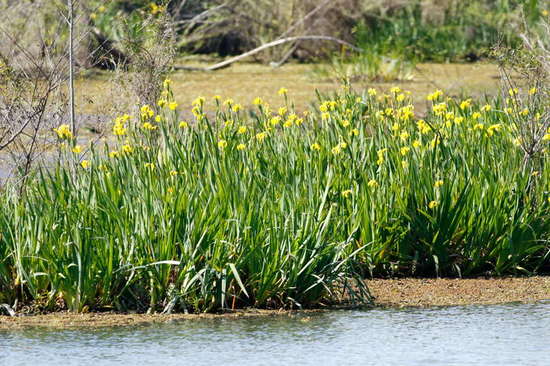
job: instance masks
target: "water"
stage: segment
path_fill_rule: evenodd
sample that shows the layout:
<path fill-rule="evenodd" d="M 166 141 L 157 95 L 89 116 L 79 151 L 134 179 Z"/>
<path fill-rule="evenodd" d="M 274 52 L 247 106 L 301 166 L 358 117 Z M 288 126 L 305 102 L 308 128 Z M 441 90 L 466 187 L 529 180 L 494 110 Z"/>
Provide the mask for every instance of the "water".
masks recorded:
<path fill-rule="evenodd" d="M 0 365 L 214 365 L 448 365 L 550 365 L 550 302 L 540 304 L 520 305 L 451 307 L 438 309 L 339 311 L 306 317 L 302 316 L 269 318 L 197 320 L 149 326 L 75 330 L 33 330 L 0 332 Z"/>

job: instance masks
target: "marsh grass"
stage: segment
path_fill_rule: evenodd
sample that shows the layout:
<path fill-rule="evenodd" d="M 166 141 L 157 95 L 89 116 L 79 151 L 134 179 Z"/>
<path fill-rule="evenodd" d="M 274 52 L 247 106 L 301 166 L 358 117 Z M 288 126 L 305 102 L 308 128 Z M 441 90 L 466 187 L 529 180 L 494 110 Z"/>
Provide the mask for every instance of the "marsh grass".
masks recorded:
<path fill-rule="evenodd" d="M 488 56 L 495 42 L 501 41 L 510 46 L 521 44 L 518 34 L 524 19 L 529 26 L 542 18 L 548 18 L 548 6 L 543 1 L 479 0 L 337 0 L 328 1 L 296 0 L 281 1 L 267 0 L 156 1 L 107 2 L 90 1 L 92 10 L 104 4 L 102 12 L 96 11 L 93 23 L 109 38 L 118 43 L 123 39 L 124 29 L 122 19 L 127 19 L 133 27 L 134 35 L 138 37 L 144 18 L 167 15 L 171 18 L 178 34 L 178 43 L 182 50 L 190 53 L 217 54 L 223 56 L 242 53 L 266 43 L 285 36 L 322 35 L 335 37 L 360 45 L 366 50 L 377 48 L 382 55 L 389 57 L 397 51 L 408 61 L 424 62 L 473 61 Z M 268 49 L 255 56 L 257 61 L 278 63 L 290 57 L 303 61 L 330 60 L 339 47 L 335 44 L 314 42 L 291 42 L 282 46 Z"/>
<path fill-rule="evenodd" d="M 548 6 L 539 0 L 524 1 L 494 0 L 490 1 L 482 0 L 469 1 L 449 0 L 414 0 L 399 3 L 393 6 L 381 7 L 377 11 L 366 13 L 364 19 L 355 25 L 354 34 L 357 43 L 366 50 L 377 49 L 383 54 L 391 54 L 397 52 L 409 61 L 424 62 L 474 61 L 490 57 L 495 44 L 500 43 L 510 47 L 517 47 L 521 45 L 519 34 L 524 26 L 532 27 L 540 20 L 548 19 Z"/>
<path fill-rule="evenodd" d="M 422 275 L 427 276 L 532 273 L 549 271 L 550 208 L 548 158 L 548 137 L 537 164 L 543 168 L 534 174 L 521 169 L 523 155 L 513 119 L 522 118 L 522 91 L 514 101 L 497 99 L 488 106 L 475 100 L 455 100 L 435 92 L 427 102 L 429 112 L 423 120 L 417 118 L 408 93 L 394 87 L 384 95 L 370 89 L 360 96 L 344 85 L 344 91 L 330 97 L 320 96 L 318 108 L 297 115 L 285 88 L 279 92 L 280 108 L 272 108 L 257 98 L 254 109 L 246 110 L 232 100 L 198 98 L 193 104 L 193 120 L 182 121 L 168 80 L 158 106 L 143 106 L 139 115 L 118 117 L 113 126 L 115 143 L 92 147 L 89 153 L 76 152 L 73 138 L 60 133 L 61 159 L 55 168 L 39 171 L 22 198 L 3 191 L 0 206 L 0 293 L 5 301 L 42 299 L 46 307 L 65 306 L 74 311 L 108 308 L 145 311 L 213 311 L 250 306 L 269 308 L 313 307 L 339 300 L 344 290 L 353 301 L 364 302 L 370 298 L 360 279 L 366 275 Z M 540 183 L 525 189 L 533 179 Z"/>
<path fill-rule="evenodd" d="M 325 64 L 313 65 L 314 73 L 319 77 L 326 79 L 338 81 L 341 80 L 348 80 L 351 82 L 386 82 L 409 81 L 413 80 L 415 67 L 414 63 L 406 61 L 404 58 L 398 55 L 393 56 L 380 54 L 375 50 L 364 50 L 364 52 L 354 55 L 341 54 L 333 57 L 329 63 Z"/>

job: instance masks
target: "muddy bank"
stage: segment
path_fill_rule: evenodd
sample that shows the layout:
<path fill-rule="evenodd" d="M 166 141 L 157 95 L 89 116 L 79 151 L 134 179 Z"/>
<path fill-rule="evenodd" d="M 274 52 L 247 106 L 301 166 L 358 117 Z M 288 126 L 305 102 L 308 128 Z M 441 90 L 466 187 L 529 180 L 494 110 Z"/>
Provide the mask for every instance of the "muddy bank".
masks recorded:
<path fill-rule="evenodd" d="M 464 279 L 376 279 L 366 281 L 375 300 L 376 305 L 392 307 L 417 307 L 467 305 L 498 304 L 518 302 L 527 303 L 550 299 L 550 276 L 535 276 L 537 277 L 519 278 Z"/>
<path fill-rule="evenodd" d="M 34 315 L 14 317 L 0 316 L 0 330 L 19 329 L 34 327 L 63 328 L 96 327 L 131 326 L 149 325 L 159 323 L 168 323 L 181 321 L 227 319 L 236 319 L 260 317 L 292 317 L 296 316 L 306 322 L 310 316 L 327 310 L 309 310 L 299 311 L 277 310 L 246 309 L 220 314 L 172 314 L 168 315 L 160 314 L 131 314 L 109 313 L 93 313 L 77 314 L 65 312 L 61 312 L 41 315 Z"/>
<path fill-rule="evenodd" d="M 375 307 L 415 307 L 500 304 L 517 302 L 522 303 L 530 303 L 550 299 L 550 275 L 525 278 L 474 279 L 375 279 L 366 281 L 375 300 Z M 248 309 L 222 314 L 179 314 L 163 315 L 101 313 L 75 314 L 64 312 L 42 315 L 12 317 L 0 316 L 0 330 L 34 327 L 71 328 L 86 327 L 133 326 L 191 320 L 236 319 L 240 318 L 273 316 L 296 317 L 301 321 L 308 321 L 309 317 L 325 310 L 288 311 Z"/>

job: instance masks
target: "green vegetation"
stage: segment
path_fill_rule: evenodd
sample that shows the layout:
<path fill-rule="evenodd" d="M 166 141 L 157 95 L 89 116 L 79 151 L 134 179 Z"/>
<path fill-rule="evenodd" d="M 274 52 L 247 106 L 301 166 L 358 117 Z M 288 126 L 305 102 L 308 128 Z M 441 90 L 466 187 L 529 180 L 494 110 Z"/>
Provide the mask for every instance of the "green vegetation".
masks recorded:
<path fill-rule="evenodd" d="M 437 62 L 460 61 L 472 61 L 488 57 L 496 44 L 517 47 L 520 43 L 518 32 L 523 19 L 528 25 L 532 25 L 542 17 L 548 17 L 548 13 L 538 1 L 512 1 L 508 0 L 486 1 L 473 1 L 412 1 L 403 6 L 395 8 L 382 14 L 366 15 L 366 20 L 360 22 L 354 29 L 355 38 L 358 44 L 366 50 L 395 57 L 400 56 L 407 60 L 419 62 L 433 61 Z"/>
<path fill-rule="evenodd" d="M 495 48 L 500 47 L 518 48 L 522 45 L 518 30 L 528 27 L 533 30 L 540 19 L 549 18 L 548 10 L 544 9 L 538 1 L 521 1 L 499 0 L 492 1 L 411 1 L 392 7 L 369 8 L 362 17 L 357 19 L 352 30 L 353 43 L 360 47 L 363 52 L 357 53 L 342 52 L 322 57 L 330 59 L 330 64 L 317 67 L 317 73 L 324 77 L 354 80 L 360 79 L 377 82 L 384 81 L 400 81 L 412 79 L 415 65 L 420 62 L 454 62 L 475 61 L 494 57 Z"/>
<path fill-rule="evenodd" d="M 352 291 L 359 282 L 347 282 L 365 275 L 465 275 L 549 272 L 550 268 L 550 171 L 544 168 L 548 158 L 550 131 L 546 131 L 541 152 L 525 159 L 520 128 L 522 121 L 538 119 L 548 106 L 546 97 L 534 89 L 488 104 L 476 101 L 447 99 L 438 91 L 429 96 L 431 108 L 425 119 L 417 119 L 407 93 L 395 88 L 383 96 L 371 89 L 361 96 L 349 91 L 321 100 L 317 111 L 296 115 L 286 90 L 280 90 L 281 107 L 274 111 L 258 97 L 255 110 L 245 111 L 233 100 L 206 102 L 201 97 L 194 102 L 194 121 L 181 121 L 167 80 L 158 107 L 143 106 L 137 115 L 118 117 L 112 129 L 116 140 L 100 152 L 77 145 L 66 125 L 57 129 L 62 158 L 53 168 L 39 171 L 20 196 L 7 189 L 0 200 L 0 301 L 36 301 L 51 309 L 64 304 L 74 311 L 102 308 L 207 311 L 236 307 L 314 306 L 338 296 L 343 288 Z M 357 299 L 367 299 L 367 292 L 356 292 Z"/>
<path fill-rule="evenodd" d="M 83 69 L 105 67 L 113 93 L 106 95 L 103 80 L 81 79 L 77 91 L 78 110 L 113 117 L 127 111 L 110 123 L 89 126 L 89 134 L 108 137 L 83 146 L 84 128 L 65 124 L 65 22 L 55 15 L 63 2 L 2 3 L 7 26 L 18 38 L 1 31 L 2 91 L 0 95 L 0 151 L 13 159 L 13 176 L 0 188 L 0 303 L 17 303 L 40 309 L 209 312 L 253 306 L 263 308 L 307 308 L 340 301 L 369 302 L 370 296 L 362 281 L 367 276 L 467 276 L 550 273 L 550 172 L 547 168 L 550 146 L 548 31 L 548 12 L 539 1 L 413 1 L 395 5 L 364 0 L 314 1 L 231 0 L 160 2 L 128 1 L 76 3 L 80 16 L 75 29 L 82 35 L 75 50 L 76 65 Z M 474 60 L 489 55 L 490 48 L 499 65 L 506 91 L 498 97 L 449 97 L 440 90 L 424 95 L 431 78 L 409 92 L 373 82 L 410 81 L 414 72 L 433 78 L 436 67 L 415 66 L 417 62 Z M 173 73 L 174 83 L 167 79 L 177 55 L 199 53 L 237 54 L 291 35 L 282 46 L 255 54 L 256 60 L 280 65 L 292 58 L 301 61 L 331 60 L 327 65 L 288 65 L 286 80 L 253 64 L 210 73 Z M 267 102 L 259 97 L 247 106 L 215 95 L 221 93 L 244 99 L 257 92 L 261 97 L 289 81 L 292 98 L 284 87 Z M 469 74 L 470 79 L 492 85 L 489 65 Z M 341 91 L 328 96 L 333 85 L 312 77 L 311 68 L 324 79 L 345 80 Z M 189 112 L 177 104 L 192 104 L 188 92 L 203 84 L 205 97 L 195 99 Z M 295 37 L 328 34 L 324 46 Z M 475 94 L 474 86 L 464 92 L 458 82 L 449 93 Z M 323 90 L 308 110 L 313 88 Z M 335 48 L 352 43 L 360 48 L 352 54 L 347 47 Z M 20 22 L 35 12 L 38 22 Z M 176 100 L 174 90 L 187 94 Z"/>
<path fill-rule="evenodd" d="M 94 23 L 113 40 L 120 42 L 143 31 L 143 20 L 150 16 L 158 17 L 165 13 L 178 24 L 179 45 L 181 50 L 189 52 L 216 53 L 224 55 L 241 53 L 282 36 L 314 34 L 330 35 L 357 44 L 368 53 L 417 62 L 435 61 L 440 62 L 475 60 L 489 56 L 496 43 L 500 43 L 508 46 L 517 46 L 520 42 L 517 31 L 525 25 L 531 26 L 542 18 L 548 18 L 548 7 L 540 0 L 419 0 L 407 1 L 337 0 L 324 3 L 308 0 L 293 0 L 282 2 L 270 0 L 231 0 L 187 1 L 182 7 L 176 2 L 134 1 L 110 2 L 108 6 L 92 7 Z M 289 50 L 297 59 L 310 60 L 331 58 L 335 49 L 329 44 L 308 44 L 304 42 L 266 51 L 260 59 L 278 62 Z M 316 16 L 312 19 L 307 16 L 312 12 Z M 263 14 L 270 14 L 269 19 L 264 19 Z"/>

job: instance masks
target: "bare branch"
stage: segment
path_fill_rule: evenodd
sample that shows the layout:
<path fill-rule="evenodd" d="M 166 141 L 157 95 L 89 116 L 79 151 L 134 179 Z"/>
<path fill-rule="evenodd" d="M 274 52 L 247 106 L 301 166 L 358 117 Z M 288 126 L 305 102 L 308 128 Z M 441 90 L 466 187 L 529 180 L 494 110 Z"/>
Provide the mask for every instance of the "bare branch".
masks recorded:
<path fill-rule="evenodd" d="M 283 38 L 265 44 L 252 50 L 211 66 L 204 68 L 196 68 L 181 66 L 176 66 L 175 69 L 178 70 L 209 71 L 214 71 L 228 66 L 231 64 L 251 56 L 269 48 L 281 45 L 290 42 L 309 40 L 321 40 L 334 42 L 346 46 L 355 51 L 362 52 L 361 49 L 345 41 L 333 37 L 325 36 L 318 36 L 312 35 L 310 36 L 300 36 Z"/>

